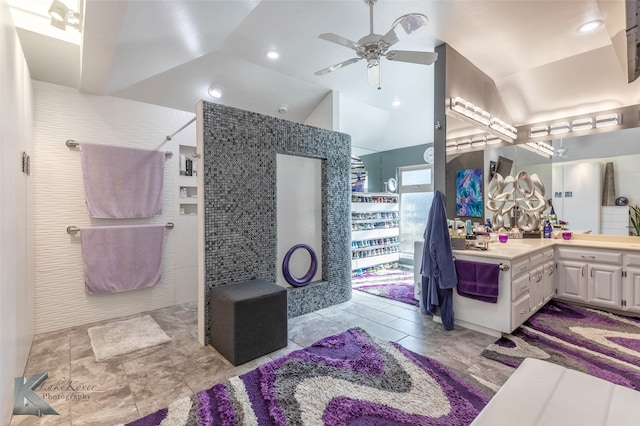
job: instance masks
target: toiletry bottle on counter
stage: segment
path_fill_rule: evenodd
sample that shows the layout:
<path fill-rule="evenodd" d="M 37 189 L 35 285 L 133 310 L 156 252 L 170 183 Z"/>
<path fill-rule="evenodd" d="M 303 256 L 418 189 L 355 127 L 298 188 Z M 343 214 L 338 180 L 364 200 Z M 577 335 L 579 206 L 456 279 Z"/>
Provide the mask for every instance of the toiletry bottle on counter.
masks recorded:
<path fill-rule="evenodd" d="M 548 218 L 545 222 L 543 230 L 543 234 L 544 238 L 552 238 L 552 226 Z"/>

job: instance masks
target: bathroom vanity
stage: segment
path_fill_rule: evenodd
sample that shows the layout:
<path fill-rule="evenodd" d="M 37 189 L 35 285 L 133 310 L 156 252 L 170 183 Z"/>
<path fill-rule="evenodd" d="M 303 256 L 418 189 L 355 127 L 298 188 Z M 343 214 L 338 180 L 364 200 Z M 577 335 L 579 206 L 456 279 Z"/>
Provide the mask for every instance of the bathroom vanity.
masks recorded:
<path fill-rule="evenodd" d="M 460 296 L 454 289 L 453 302 L 455 324 L 495 336 L 505 333 L 511 333 L 552 298 L 577 302 L 624 312 L 640 313 L 640 240 L 637 244 L 634 237 L 620 237 L 590 236 L 586 238 L 575 238 L 569 241 L 553 239 L 530 239 L 510 240 L 506 243 L 491 243 L 487 251 L 465 250 L 453 250 L 453 255 L 457 259 L 496 264 L 501 264 L 498 303 L 488 303 Z M 422 247 L 420 242 L 416 242 L 416 252 L 420 252 L 416 264 L 419 272 Z"/>

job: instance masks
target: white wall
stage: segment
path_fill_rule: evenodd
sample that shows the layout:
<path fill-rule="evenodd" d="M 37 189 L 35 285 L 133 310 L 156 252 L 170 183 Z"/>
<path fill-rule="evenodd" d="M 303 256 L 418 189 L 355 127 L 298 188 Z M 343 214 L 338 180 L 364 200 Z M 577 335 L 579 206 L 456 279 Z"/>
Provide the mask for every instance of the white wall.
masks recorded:
<path fill-rule="evenodd" d="M 74 89 L 41 82 L 34 82 L 34 107 L 35 159 L 32 163 L 35 179 L 35 325 L 37 333 L 123 316 L 174 305 L 176 298 L 176 286 L 174 269 L 176 229 L 166 231 L 163 252 L 161 283 L 151 288 L 106 295 L 88 295 L 85 291 L 80 237 L 67 234 L 66 227 L 70 225 L 83 226 L 117 224 L 164 223 L 174 220 L 177 213 L 177 177 L 179 135 L 165 144 L 165 136 L 171 134 L 192 118 L 194 114 L 112 97 L 83 94 Z M 86 209 L 79 152 L 68 148 L 64 143 L 68 138 L 80 143 L 109 144 L 147 149 L 170 150 L 176 155 L 166 163 L 164 180 L 163 215 L 150 219 L 126 220 L 90 219 Z"/>
<path fill-rule="evenodd" d="M 554 211 L 559 219 L 568 222 L 568 229 L 579 232 L 600 233 L 600 226 L 603 174 L 604 168 L 601 163 L 593 162 L 555 163 L 553 167 L 553 176 L 552 191 Z M 567 198 L 567 192 L 572 194 Z M 556 193 L 559 193 L 560 197 L 556 197 Z"/>
<path fill-rule="evenodd" d="M 13 406 L 14 378 L 23 375 L 33 336 L 33 234 L 31 225 L 33 208 L 33 178 L 22 173 L 21 160 L 23 151 L 33 157 L 32 118 L 32 95 L 31 80 L 10 14 L 6 0 L 0 0 L 0 225 L 1 229 L 0 248 L 0 424 L 8 424 Z"/>
<path fill-rule="evenodd" d="M 304 124 L 326 129 L 331 130 L 335 130 L 339 129 L 339 92 L 330 91 L 309 116 Z"/>
<path fill-rule="evenodd" d="M 307 244 L 314 250 L 319 267 L 311 281 L 319 281 L 322 276 L 322 210 L 321 160 L 289 155 L 277 154 L 277 257 L 278 285 L 289 286 L 284 277 L 282 271 L 282 263 L 287 251 L 297 244 Z M 307 273 L 310 263 L 310 257 L 306 250 L 299 249 L 294 252 L 289 263 L 290 271 L 294 277 L 301 278 Z"/>

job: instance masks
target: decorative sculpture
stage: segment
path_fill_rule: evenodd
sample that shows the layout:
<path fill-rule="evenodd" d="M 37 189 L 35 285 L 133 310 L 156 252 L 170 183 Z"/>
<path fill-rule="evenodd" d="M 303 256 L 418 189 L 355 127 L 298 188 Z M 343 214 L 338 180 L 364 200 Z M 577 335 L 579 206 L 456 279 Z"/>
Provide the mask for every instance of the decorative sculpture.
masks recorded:
<path fill-rule="evenodd" d="M 517 226 L 524 231 L 532 231 L 538 229 L 540 222 L 539 213 L 548 208 L 544 186 L 536 173 L 529 176 L 527 172 L 523 171 L 518 173 L 516 177 L 510 176 L 503 178 L 499 173 L 495 173 L 487 191 L 487 209 L 493 212 L 493 224 L 496 229 L 510 227 L 514 208 L 518 208 L 522 213 L 517 220 Z"/>

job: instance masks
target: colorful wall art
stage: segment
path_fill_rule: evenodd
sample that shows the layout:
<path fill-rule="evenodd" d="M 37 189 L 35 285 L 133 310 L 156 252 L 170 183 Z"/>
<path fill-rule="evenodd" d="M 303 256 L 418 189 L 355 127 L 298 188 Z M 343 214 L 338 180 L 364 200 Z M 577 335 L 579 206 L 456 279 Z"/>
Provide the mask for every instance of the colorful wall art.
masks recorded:
<path fill-rule="evenodd" d="M 482 169 L 466 169 L 456 171 L 456 216 L 461 217 L 483 217 L 483 192 L 482 194 L 483 178 Z"/>

